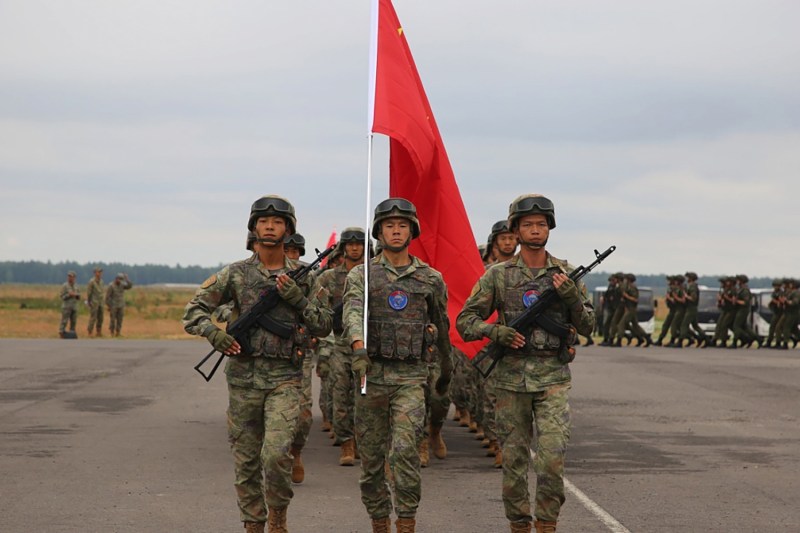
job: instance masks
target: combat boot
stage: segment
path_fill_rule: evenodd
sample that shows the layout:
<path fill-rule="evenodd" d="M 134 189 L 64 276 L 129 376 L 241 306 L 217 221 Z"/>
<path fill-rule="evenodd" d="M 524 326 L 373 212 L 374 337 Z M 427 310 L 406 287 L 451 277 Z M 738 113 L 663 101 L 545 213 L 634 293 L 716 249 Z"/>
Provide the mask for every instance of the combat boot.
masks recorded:
<path fill-rule="evenodd" d="M 454 411 L 454 414 L 452 420 L 458 422 L 459 422 L 462 415 L 462 413 L 460 409 L 456 408 Z"/>
<path fill-rule="evenodd" d="M 301 449 L 293 445 L 291 448 L 291 455 L 293 456 L 292 471 L 291 476 L 293 483 L 301 484 L 304 480 L 304 467 L 301 456 Z"/>
<path fill-rule="evenodd" d="M 372 519 L 372 533 L 391 533 L 391 521 L 388 516 L 382 518 Z"/>
<path fill-rule="evenodd" d="M 592 337 L 590 335 L 587 339 L 586 344 L 585 342 L 584 346 L 591 346 L 595 344 L 595 343 Z"/>
<path fill-rule="evenodd" d="M 268 533 L 288 533 L 287 522 L 287 507 L 283 507 L 281 508 L 269 508 L 268 517 Z"/>
<path fill-rule="evenodd" d="M 265 526 L 265 522 L 255 522 L 245 521 L 243 524 L 246 533 L 264 533 Z"/>
<path fill-rule="evenodd" d="M 415 533 L 415 518 L 401 518 L 399 516 L 395 523 L 397 529 L 397 533 Z"/>
<path fill-rule="evenodd" d="M 491 441 L 489 438 L 490 437 L 485 437 L 481 442 L 481 447 L 484 448 L 489 448 Z"/>
<path fill-rule="evenodd" d="M 431 427 L 429 439 L 429 443 L 435 457 L 442 460 L 446 458 L 447 454 L 447 448 L 441 434 L 441 427 L 437 428 Z"/>
<path fill-rule="evenodd" d="M 462 427 L 469 427 L 470 423 L 470 414 L 468 410 L 464 410 L 461 414 L 461 416 L 459 422 L 459 426 Z"/>
<path fill-rule="evenodd" d="M 424 468 L 428 466 L 429 460 L 429 446 L 427 438 L 423 438 L 420 443 L 418 450 L 420 461 L 420 466 Z"/>
<path fill-rule="evenodd" d="M 503 462 L 503 460 L 502 449 L 498 446 L 496 450 L 494 462 L 494 468 L 502 468 Z"/>
<path fill-rule="evenodd" d="M 341 451 L 339 461 L 340 466 L 353 466 L 355 461 L 354 441 L 353 437 L 343 442 L 341 446 Z"/>
<path fill-rule="evenodd" d="M 531 522 L 528 521 L 522 522 L 511 521 L 510 523 L 511 533 L 531 533 Z"/>
<path fill-rule="evenodd" d="M 477 440 L 481 440 L 481 441 L 485 438 L 485 434 L 484 430 L 482 426 L 478 426 L 478 430 L 475 436 L 476 441 Z"/>
<path fill-rule="evenodd" d="M 498 443 L 497 440 L 490 440 L 489 446 L 485 456 L 492 457 L 496 456 L 497 451 L 498 447 Z"/>
<path fill-rule="evenodd" d="M 534 525 L 535 525 L 535 529 L 536 533 L 556 533 L 556 522 L 551 522 L 541 521 L 537 520 Z"/>
<path fill-rule="evenodd" d="M 330 421 L 328 420 L 323 420 L 322 424 L 321 425 L 321 431 L 325 432 L 329 432 L 332 431 L 332 425 Z"/>
<path fill-rule="evenodd" d="M 477 433 L 478 431 L 478 425 L 476 421 L 472 420 L 471 420 L 468 427 L 469 427 L 469 432 L 472 433 Z"/>

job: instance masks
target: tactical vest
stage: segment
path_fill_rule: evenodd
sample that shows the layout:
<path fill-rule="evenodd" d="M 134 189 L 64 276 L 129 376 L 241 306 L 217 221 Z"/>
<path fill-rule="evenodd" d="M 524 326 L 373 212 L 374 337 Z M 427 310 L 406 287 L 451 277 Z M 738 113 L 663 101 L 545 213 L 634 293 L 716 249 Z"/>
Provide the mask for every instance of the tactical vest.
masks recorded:
<path fill-rule="evenodd" d="M 547 275 L 531 280 L 526 277 L 516 280 L 512 274 L 515 268 L 505 268 L 505 289 L 502 306 L 502 313 L 506 324 L 510 323 L 536 301 L 541 293 L 549 289 L 554 289 L 553 284 L 552 274 L 559 271 L 556 267 L 548 270 Z M 517 355 L 536 355 L 541 356 L 556 355 L 566 340 L 535 325 L 526 341 L 526 345 L 521 348 L 510 352 Z M 559 324 L 567 323 L 565 305 L 559 301 L 551 305 L 543 314 Z"/>
<path fill-rule="evenodd" d="M 296 364 L 302 361 L 305 354 L 305 348 L 309 342 L 307 330 L 302 321 L 300 314 L 289 304 L 281 300 L 276 307 L 270 311 L 269 316 L 276 321 L 292 326 L 293 334 L 285 339 L 261 327 L 254 327 L 249 333 L 248 341 L 253 351 L 248 355 L 291 360 Z M 241 267 L 237 273 L 235 282 L 237 287 L 236 294 L 239 313 L 232 317 L 234 319 L 250 310 L 267 290 L 276 285 L 275 277 L 268 278 L 258 270 L 258 266 L 247 262 L 237 264 Z"/>
<path fill-rule="evenodd" d="M 332 286 L 329 287 L 331 298 L 333 313 L 333 333 L 337 336 L 341 336 L 344 330 L 342 318 L 344 287 L 348 272 L 346 269 L 342 269 L 336 268 L 333 273 L 334 280 Z"/>
<path fill-rule="evenodd" d="M 431 348 L 436 341 L 436 327 L 428 322 L 429 314 L 428 299 L 432 294 L 432 287 L 427 274 L 428 267 L 424 266 L 418 267 L 410 274 L 394 281 L 390 280 L 387 269 L 382 264 L 371 264 L 369 275 L 369 308 L 367 349 L 369 356 L 387 359 L 416 361 L 417 360 L 430 361 L 432 352 Z"/>

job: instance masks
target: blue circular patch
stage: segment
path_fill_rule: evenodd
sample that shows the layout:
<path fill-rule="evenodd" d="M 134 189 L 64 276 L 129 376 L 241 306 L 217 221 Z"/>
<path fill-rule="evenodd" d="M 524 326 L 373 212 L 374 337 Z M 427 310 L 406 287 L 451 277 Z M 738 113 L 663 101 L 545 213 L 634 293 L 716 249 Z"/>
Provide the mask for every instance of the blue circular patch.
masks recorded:
<path fill-rule="evenodd" d="M 391 308 L 397 311 L 403 310 L 407 307 L 409 300 L 408 294 L 400 290 L 394 290 L 388 297 L 388 303 Z"/>
<path fill-rule="evenodd" d="M 534 304 L 538 300 L 540 296 L 540 292 L 534 289 L 530 289 L 524 293 L 522 299 L 523 305 L 527 308 Z"/>

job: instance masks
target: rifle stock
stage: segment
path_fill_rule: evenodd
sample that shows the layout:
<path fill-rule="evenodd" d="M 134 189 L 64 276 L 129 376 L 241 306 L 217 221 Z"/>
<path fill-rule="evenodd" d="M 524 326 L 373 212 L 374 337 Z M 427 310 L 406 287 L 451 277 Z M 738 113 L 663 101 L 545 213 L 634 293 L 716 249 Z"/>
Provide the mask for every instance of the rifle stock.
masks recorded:
<path fill-rule="evenodd" d="M 281 323 L 268 315 L 269 311 L 279 304 L 281 299 L 276 286 L 270 288 L 248 312 L 240 316 L 226 328 L 226 332 L 235 338 L 242 348 L 242 355 L 248 355 L 252 350 L 248 341 L 249 333 L 253 327 L 259 326 L 287 340 L 293 333 L 293 325 Z M 308 274 L 317 268 L 323 259 L 333 252 L 335 244 L 321 252 L 316 248 L 317 258 L 312 263 L 287 273 L 293 280 L 300 281 Z M 220 353 L 219 357 L 210 372 L 206 374 L 202 369 L 203 365 L 218 351 L 213 349 L 193 368 L 209 383 L 224 358 L 224 353 Z"/>
<path fill-rule="evenodd" d="M 543 291 L 538 300 L 507 325 L 524 334 L 529 334 L 531 329 L 540 318 L 543 312 L 559 299 L 557 292 L 553 288 Z M 487 378 L 504 355 L 504 348 L 495 342 L 491 342 L 473 359 L 472 364 L 483 377 Z M 612 245 L 605 251 L 601 253 L 594 249 L 596 259 L 588 266 L 579 266 L 569 274 L 569 278 L 574 282 L 578 281 L 604 261 L 609 255 L 615 251 L 616 246 Z M 484 370 L 482 363 L 487 359 L 492 360 Z"/>

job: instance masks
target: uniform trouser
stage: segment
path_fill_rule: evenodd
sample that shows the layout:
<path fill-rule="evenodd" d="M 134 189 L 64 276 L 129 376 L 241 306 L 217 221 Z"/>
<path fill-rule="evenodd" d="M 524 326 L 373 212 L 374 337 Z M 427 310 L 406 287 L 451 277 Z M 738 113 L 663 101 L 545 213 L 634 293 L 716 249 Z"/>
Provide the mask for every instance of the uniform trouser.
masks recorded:
<path fill-rule="evenodd" d="M 798 326 L 798 313 L 794 311 L 784 312 L 783 321 L 783 326 L 780 331 L 777 341 L 779 343 L 785 343 L 792 339 L 796 335 Z"/>
<path fill-rule="evenodd" d="M 75 331 L 77 318 L 77 309 L 73 308 L 63 308 L 62 311 L 62 315 L 60 324 L 59 328 L 59 332 L 63 333 L 66 329 L 69 323 L 69 331 Z"/>
<path fill-rule="evenodd" d="M 450 395 L 452 402 L 458 411 L 462 411 L 466 409 L 468 396 L 467 390 L 468 384 L 468 371 L 466 366 L 471 364 L 463 357 L 455 363 L 453 378 L 450 389 Z"/>
<path fill-rule="evenodd" d="M 617 326 L 614 336 L 621 340 L 624 335 L 626 327 L 630 329 L 633 336 L 637 338 L 642 338 L 646 336 L 645 332 L 638 323 L 637 316 L 637 308 L 627 308 Z"/>
<path fill-rule="evenodd" d="M 425 413 L 424 384 L 384 385 L 369 383 L 366 396 L 357 395 L 355 403 L 355 423 L 362 470 L 360 480 L 361 498 L 369 516 L 373 519 L 388 517 L 392 510 L 391 494 L 385 474 L 384 464 L 387 458 L 394 478 L 394 507 L 398 517 L 408 518 L 415 517 L 421 495 L 421 480 L 418 447 L 423 437 Z"/>
<path fill-rule="evenodd" d="M 122 325 L 124 313 L 124 307 L 111 307 L 109 310 L 110 326 L 110 330 L 112 334 L 116 333 L 120 333 Z"/>
<path fill-rule="evenodd" d="M 603 327 L 603 336 L 605 340 L 609 341 L 611 338 L 611 333 L 613 330 L 614 318 L 616 315 L 617 308 L 606 310 L 605 319 Z"/>
<path fill-rule="evenodd" d="M 726 310 L 721 311 L 720 319 L 715 328 L 714 341 L 720 340 L 725 343 L 728 339 L 728 331 L 733 322 L 734 314 L 732 310 Z"/>
<path fill-rule="evenodd" d="M 494 374 L 490 374 L 488 378 L 484 380 L 484 408 L 482 421 L 482 425 L 485 435 L 490 441 L 497 440 L 496 407 L 496 399 L 495 381 L 493 378 Z"/>
<path fill-rule="evenodd" d="M 301 387 L 300 411 L 297 426 L 293 443 L 293 447 L 302 450 L 308 439 L 313 420 L 312 409 L 313 404 L 312 391 L 313 355 L 309 351 L 303 361 L 303 375 Z"/>
<path fill-rule="evenodd" d="M 670 308 L 666 317 L 662 325 L 660 334 L 658 338 L 659 341 L 663 340 L 666 336 L 670 329 L 675 318 L 675 307 Z"/>
<path fill-rule="evenodd" d="M 676 341 L 680 338 L 680 334 L 682 325 L 686 312 L 685 306 L 679 306 L 681 307 L 676 307 L 675 312 L 674 319 L 670 329 L 670 335 L 671 337 L 670 342 Z"/>
<path fill-rule="evenodd" d="M 570 429 L 570 415 L 568 396 L 571 386 L 570 382 L 553 385 L 544 391 L 529 393 L 497 389 L 497 426 L 499 439 L 503 452 L 503 471 L 502 494 L 506 516 L 509 521 L 531 521 L 533 516 L 542 521 L 557 521 L 561 507 L 565 500 L 564 487 L 564 464 Z M 537 433 L 536 456 L 533 466 L 537 479 L 534 515 L 531 512 L 528 473 L 531 457 L 530 453 L 534 424 Z"/>
<path fill-rule="evenodd" d="M 96 325 L 96 330 L 97 334 L 101 333 L 104 317 L 103 306 L 99 303 L 97 304 L 91 304 L 90 308 L 88 328 L 88 332 L 91 334 Z"/>
<path fill-rule="evenodd" d="M 270 390 L 244 388 L 229 384 L 228 434 L 235 465 L 235 487 L 242 521 L 264 522 L 267 517 L 265 505 L 274 508 L 286 507 L 293 496 L 291 481 L 292 458 L 290 448 L 296 429 L 300 411 L 300 382 L 286 382 Z"/>
<path fill-rule="evenodd" d="M 782 318 L 785 313 L 781 312 L 779 313 L 774 313 L 770 324 L 768 335 L 767 344 L 769 344 L 775 339 L 778 334 L 779 329 L 782 327 Z"/>
<path fill-rule="evenodd" d="M 755 332 L 747 326 L 747 318 L 749 311 L 749 303 L 748 305 L 737 307 L 734 317 L 733 326 L 734 346 L 738 340 L 744 343 L 754 340 L 756 336 Z"/>
<path fill-rule="evenodd" d="M 332 380 L 329 361 L 329 356 L 325 357 L 327 363 L 328 369 L 327 373 L 319 375 L 321 383 L 318 400 L 320 409 L 323 415 L 324 420 L 331 421 L 333 416 L 332 413 L 333 406 L 332 395 L 332 389 L 331 384 Z"/>
<path fill-rule="evenodd" d="M 475 422 L 479 426 L 483 427 L 484 423 L 484 407 L 486 400 L 486 381 L 478 372 L 475 381 L 476 387 L 475 392 L 474 413 L 471 411 L 471 420 Z"/>
<path fill-rule="evenodd" d="M 426 417 L 424 425 L 424 429 L 426 436 L 429 432 L 429 427 L 438 428 L 442 427 L 446 418 L 450 403 L 450 399 L 449 392 L 442 395 L 437 392 L 435 388 L 435 384 L 441 374 L 440 365 L 437 361 L 428 365 L 428 378 L 424 389 L 426 405 Z"/>
<path fill-rule="evenodd" d="M 609 326 L 609 334 L 610 336 L 609 341 L 613 341 L 616 336 L 616 333 L 620 323 L 625 313 L 625 307 L 623 304 L 619 304 L 612 316 L 611 323 Z M 623 328 L 623 335 L 624 333 L 624 326 Z"/>
<path fill-rule="evenodd" d="M 470 363 L 467 369 L 468 377 L 468 390 L 467 409 L 471 419 L 477 420 L 478 414 L 478 402 L 481 397 L 480 392 L 481 383 L 483 378 L 475 367 Z"/>
<path fill-rule="evenodd" d="M 681 339 L 690 339 L 693 331 L 695 336 L 699 339 L 707 337 L 700 327 L 697 320 L 697 314 L 698 310 L 697 306 L 687 306 L 686 311 L 681 326 L 681 331 L 680 335 Z"/>
<path fill-rule="evenodd" d="M 332 420 L 333 430 L 337 443 L 342 443 L 354 437 L 354 401 L 356 394 L 355 378 L 352 372 L 352 351 L 336 346 L 330 357 L 330 362 L 332 381 L 333 416 Z"/>

